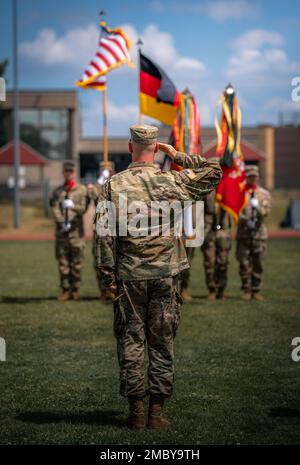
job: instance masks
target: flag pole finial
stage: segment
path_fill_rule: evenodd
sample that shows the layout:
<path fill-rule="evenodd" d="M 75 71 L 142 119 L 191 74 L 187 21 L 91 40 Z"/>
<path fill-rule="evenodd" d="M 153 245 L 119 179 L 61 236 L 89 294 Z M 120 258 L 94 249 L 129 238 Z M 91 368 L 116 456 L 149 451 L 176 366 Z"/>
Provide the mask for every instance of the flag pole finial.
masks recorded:
<path fill-rule="evenodd" d="M 144 43 L 143 42 L 141 38 L 139 38 L 136 44 L 138 46 L 138 50 L 141 51 L 141 48 Z"/>
<path fill-rule="evenodd" d="M 100 10 L 99 14 L 100 20 L 100 26 L 104 27 L 106 24 L 106 23 L 104 19 L 106 15 L 107 15 L 105 10 Z"/>
<path fill-rule="evenodd" d="M 225 89 L 225 93 L 228 94 L 232 94 L 236 91 L 235 90 L 232 84 L 230 83 L 232 82 L 229 82 Z"/>

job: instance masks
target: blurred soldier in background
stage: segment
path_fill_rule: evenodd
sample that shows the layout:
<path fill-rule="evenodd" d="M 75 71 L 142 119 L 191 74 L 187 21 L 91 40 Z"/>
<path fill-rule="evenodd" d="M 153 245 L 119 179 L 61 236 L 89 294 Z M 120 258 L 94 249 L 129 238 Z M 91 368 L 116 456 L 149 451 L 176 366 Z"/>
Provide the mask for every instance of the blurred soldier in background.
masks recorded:
<path fill-rule="evenodd" d="M 261 187 L 257 184 L 259 173 L 258 167 L 254 165 L 246 166 L 246 177 L 249 202 L 240 215 L 238 224 L 237 239 L 237 257 L 240 266 L 239 270 L 242 283 L 242 288 L 243 292 L 242 299 L 247 300 L 253 298 L 259 301 L 263 299 L 260 293 L 262 281 L 263 265 L 263 260 L 266 249 L 267 234 L 267 230 L 264 223 L 265 217 L 269 214 L 271 206 L 271 198 L 269 192 Z"/>
<path fill-rule="evenodd" d="M 80 184 L 75 181 L 76 174 L 74 162 L 68 161 L 63 164 L 63 176 L 65 181 L 63 185 L 54 190 L 50 199 L 50 204 L 55 222 L 55 235 L 56 241 L 55 245 L 57 258 L 59 267 L 60 281 L 62 292 L 58 299 L 60 301 L 65 301 L 70 299 L 79 300 L 79 290 L 81 278 L 81 271 L 85 244 L 84 239 L 83 216 L 87 207 L 87 192 L 86 187 Z"/>
<path fill-rule="evenodd" d="M 97 259 L 105 284 L 117 294 L 114 304 L 114 330 L 117 341 L 117 346 L 120 369 L 120 394 L 128 398 L 130 409 L 129 421 L 132 428 L 141 428 L 145 427 L 144 408 L 144 397 L 150 393 L 148 427 L 155 428 L 167 427 L 169 423 L 163 413 L 164 400 L 171 396 L 174 380 L 174 361 L 173 344 L 180 318 L 180 308 L 182 301 L 178 292 L 178 277 L 181 271 L 189 267 L 182 240 L 174 234 L 174 226 L 169 221 L 170 229 L 169 235 L 151 235 L 148 228 L 153 210 L 147 208 L 145 234 L 137 236 L 132 234 L 118 234 L 119 215 L 123 213 L 120 203 L 126 193 L 128 206 L 137 201 L 143 201 L 143 205 L 150 206 L 151 201 L 165 202 L 199 200 L 216 187 L 221 177 L 221 171 L 219 163 L 209 161 L 197 155 L 189 156 L 176 150 L 170 145 L 157 143 L 158 128 L 152 126 L 142 125 L 131 127 L 131 139 L 128 150 L 132 153 L 132 162 L 127 170 L 117 174 L 107 181 L 103 190 L 103 200 L 110 201 L 116 208 L 116 235 L 110 238 L 110 254 L 107 238 L 97 234 Z M 174 171 L 162 172 L 154 162 L 154 157 L 159 148 L 184 169 L 178 172 Z M 146 390 L 144 380 L 144 352 L 146 341 L 148 348 L 149 363 L 148 376 L 148 389 Z M 98 234 L 102 214 L 99 202 L 97 209 L 97 232 Z M 125 216 L 126 225 L 132 218 L 132 214 L 126 211 Z"/>
<path fill-rule="evenodd" d="M 97 175 L 97 181 L 93 184 L 89 184 L 87 187 L 88 205 L 92 202 L 96 208 L 99 196 L 102 192 L 103 186 L 106 181 L 114 174 L 114 167 L 112 162 L 100 162 L 99 167 L 99 171 Z M 96 275 L 96 278 L 100 294 L 100 298 L 104 300 L 113 300 L 113 294 L 107 289 L 105 287 L 101 278 L 101 270 L 97 267 L 95 250 L 96 242 L 96 237 L 95 224 L 93 224 L 92 255 L 93 253 L 93 263 Z"/>
<path fill-rule="evenodd" d="M 207 195 L 204 201 L 204 209 L 205 237 L 204 242 L 201 248 L 203 253 L 206 282 L 209 291 L 208 300 L 225 299 L 224 293 L 227 283 L 228 258 L 231 247 L 231 216 L 215 201 L 215 190 Z"/>

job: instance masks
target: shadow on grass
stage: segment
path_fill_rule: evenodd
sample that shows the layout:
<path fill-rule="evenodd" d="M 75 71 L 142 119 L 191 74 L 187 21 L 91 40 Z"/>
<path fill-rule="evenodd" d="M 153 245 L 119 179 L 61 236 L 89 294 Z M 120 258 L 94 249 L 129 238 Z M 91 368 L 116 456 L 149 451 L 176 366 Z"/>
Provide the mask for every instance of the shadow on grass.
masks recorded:
<path fill-rule="evenodd" d="M 22 304 L 38 302 L 49 301 L 57 301 L 57 296 L 39 297 L 23 297 L 3 296 L 5 297 L 0 297 L 0 305 L 1 303 L 10 304 Z M 99 297 L 95 296 L 80 296 L 79 302 L 82 301 L 99 301 L 100 303 Z"/>
<path fill-rule="evenodd" d="M 300 410 L 292 408 L 280 407 L 276 407 L 278 408 L 271 408 L 270 411 L 270 415 L 274 417 L 281 417 L 292 418 L 296 418 L 300 419 Z"/>
<path fill-rule="evenodd" d="M 126 426 L 126 421 L 119 418 L 120 412 L 112 410 L 102 410 L 104 411 L 99 411 L 76 413 L 72 413 L 42 412 L 25 412 L 18 415 L 15 418 L 20 421 L 38 424 L 46 424 L 63 422 L 73 424 L 81 424 L 100 425 L 105 426 L 110 425 L 115 426 L 122 427 Z"/>

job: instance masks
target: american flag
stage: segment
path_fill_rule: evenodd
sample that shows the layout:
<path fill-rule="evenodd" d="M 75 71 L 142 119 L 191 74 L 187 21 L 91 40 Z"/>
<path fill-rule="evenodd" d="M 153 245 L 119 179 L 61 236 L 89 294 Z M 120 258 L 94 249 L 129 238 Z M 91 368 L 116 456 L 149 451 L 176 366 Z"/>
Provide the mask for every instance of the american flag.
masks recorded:
<path fill-rule="evenodd" d="M 98 77 L 93 81 L 88 83 L 81 83 L 80 86 L 86 89 L 92 89 L 102 91 L 106 90 L 106 77 L 107 76 L 103 75 Z"/>
<path fill-rule="evenodd" d="M 131 47 L 131 43 L 129 39 L 126 35 L 120 28 L 112 29 L 107 28 L 104 22 L 100 23 L 102 31 L 97 51 L 94 57 L 84 72 L 81 80 L 77 81 L 76 84 L 81 87 L 94 87 L 94 82 L 100 77 L 104 75 L 112 69 L 126 63 L 130 66 L 134 66 L 130 58 L 129 51 Z M 95 86 L 97 86 L 96 82 Z"/>

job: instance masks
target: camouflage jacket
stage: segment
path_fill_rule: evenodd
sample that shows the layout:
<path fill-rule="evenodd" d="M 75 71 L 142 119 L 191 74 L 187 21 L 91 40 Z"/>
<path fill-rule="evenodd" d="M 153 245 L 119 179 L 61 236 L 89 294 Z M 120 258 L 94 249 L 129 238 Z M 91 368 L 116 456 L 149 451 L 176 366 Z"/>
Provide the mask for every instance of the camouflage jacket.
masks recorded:
<path fill-rule="evenodd" d="M 184 201 L 200 200 L 217 186 L 221 178 L 222 172 L 218 162 L 206 160 L 198 155 L 189 156 L 178 151 L 174 161 L 185 169 L 181 171 L 175 171 L 163 172 L 154 164 L 132 162 L 126 170 L 113 176 L 105 183 L 103 191 L 103 199 L 112 201 L 116 208 L 117 227 L 118 225 L 120 198 L 126 194 L 128 207 L 131 202 L 142 201 L 150 208 L 151 202 L 156 201 L 160 202 L 165 201 L 168 205 L 173 201 L 179 201 L 180 207 Z M 145 280 L 175 275 L 189 266 L 184 247 L 181 238 L 174 234 L 174 224 L 171 224 L 169 235 L 154 235 L 148 234 L 148 226 L 146 234 L 138 237 L 128 234 L 124 236 L 118 234 L 108 240 L 97 236 L 96 259 L 97 266 L 102 270 L 106 286 L 114 282 L 114 276 L 123 280 Z M 95 219 L 97 226 L 103 212 L 99 203 Z M 130 224 L 131 217 L 130 213 L 126 212 L 126 222 Z M 150 213 L 146 220 L 150 222 Z"/>
<path fill-rule="evenodd" d="M 68 209 L 67 215 L 66 215 L 62 205 L 63 201 L 67 196 L 66 190 L 64 185 L 60 186 L 54 190 L 50 198 L 50 204 L 56 227 L 56 236 L 64 237 L 67 235 L 70 237 L 84 237 L 83 216 L 88 206 L 87 197 L 87 190 L 85 186 L 77 182 L 72 189 L 68 193 L 68 198 L 72 200 L 75 205 L 73 209 Z M 68 234 L 63 231 L 63 224 L 67 219 L 71 224 L 71 229 Z"/>
<path fill-rule="evenodd" d="M 248 201 L 246 206 L 240 214 L 239 218 L 237 234 L 237 239 L 246 239 L 250 238 L 257 239 L 267 239 L 267 229 L 264 220 L 269 213 L 271 208 L 271 197 L 269 192 L 265 189 L 259 186 L 258 185 L 254 192 L 254 197 L 258 199 L 259 204 L 258 208 L 252 209 L 250 202 L 250 198 L 248 194 Z M 254 219 L 255 226 L 253 230 L 249 225 L 248 221 Z"/>
<path fill-rule="evenodd" d="M 232 220 L 230 216 L 215 200 L 215 190 L 207 195 L 204 201 L 204 210 L 205 232 L 205 236 L 213 234 L 217 234 L 220 232 L 230 234 L 231 224 L 232 226 Z M 220 226 L 220 228 L 217 227 Z"/>

